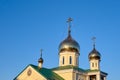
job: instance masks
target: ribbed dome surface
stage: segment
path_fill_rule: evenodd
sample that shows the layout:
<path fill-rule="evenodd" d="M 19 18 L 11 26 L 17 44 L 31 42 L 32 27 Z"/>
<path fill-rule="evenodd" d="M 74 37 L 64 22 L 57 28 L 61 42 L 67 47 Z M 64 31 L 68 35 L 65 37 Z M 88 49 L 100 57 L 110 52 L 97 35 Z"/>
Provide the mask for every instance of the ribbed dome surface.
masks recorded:
<path fill-rule="evenodd" d="M 69 34 L 67 38 L 60 43 L 59 48 L 59 52 L 64 51 L 68 50 L 67 51 L 69 50 L 70 51 L 75 51 L 79 52 L 80 48 L 79 44 L 72 38 L 70 34 Z"/>

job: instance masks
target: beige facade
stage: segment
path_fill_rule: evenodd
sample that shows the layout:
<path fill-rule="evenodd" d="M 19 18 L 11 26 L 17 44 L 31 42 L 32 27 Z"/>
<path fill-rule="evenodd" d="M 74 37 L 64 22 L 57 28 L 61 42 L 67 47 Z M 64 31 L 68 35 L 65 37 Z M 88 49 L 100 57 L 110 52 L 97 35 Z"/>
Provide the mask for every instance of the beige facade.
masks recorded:
<path fill-rule="evenodd" d="M 30 66 L 29 66 L 15 79 L 18 80 L 48 80 L 36 71 Z"/>
<path fill-rule="evenodd" d="M 66 80 L 73 80 L 73 70 L 71 69 L 67 69 L 69 70 L 65 70 L 53 71 L 58 74 Z"/>

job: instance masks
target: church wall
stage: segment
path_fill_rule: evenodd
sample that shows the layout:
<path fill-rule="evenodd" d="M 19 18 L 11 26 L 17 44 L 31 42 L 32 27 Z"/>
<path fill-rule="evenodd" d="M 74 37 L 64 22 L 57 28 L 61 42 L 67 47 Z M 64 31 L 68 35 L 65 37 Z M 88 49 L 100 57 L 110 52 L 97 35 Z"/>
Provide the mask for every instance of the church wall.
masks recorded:
<path fill-rule="evenodd" d="M 37 72 L 30 66 L 24 70 L 17 78 L 17 80 L 48 80 L 45 78 Z"/>
<path fill-rule="evenodd" d="M 60 76 L 64 78 L 66 80 L 86 80 L 86 74 L 76 71 L 72 70 L 74 69 L 71 69 L 67 70 L 61 70 L 53 71 L 56 73 Z"/>
<path fill-rule="evenodd" d="M 78 75 L 78 76 L 77 80 L 86 80 L 86 77 L 83 75 Z"/>
<path fill-rule="evenodd" d="M 80 72 L 75 70 L 74 73 L 74 79 L 72 80 L 86 80 L 86 73 Z"/>
<path fill-rule="evenodd" d="M 59 66 L 64 66 L 69 65 L 78 66 L 79 63 L 78 58 L 78 54 L 77 54 L 74 52 L 69 52 L 65 51 L 67 52 L 63 52 L 59 54 Z M 70 55 L 71 57 L 71 61 L 72 61 L 70 65 Z M 63 56 L 64 58 L 64 65 L 63 62 Z"/>
<path fill-rule="evenodd" d="M 96 76 L 96 80 L 100 80 L 100 72 L 99 71 L 97 72 L 91 72 L 87 73 L 87 77 L 89 77 L 85 80 L 90 80 L 90 77 L 89 76 L 95 75 Z"/>
<path fill-rule="evenodd" d="M 67 70 L 63 70 L 53 71 L 56 73 L 60 76 L 64 78 L 66 80 L 74 80 L 73 77 L 73 70 L 71 69 Z"/>

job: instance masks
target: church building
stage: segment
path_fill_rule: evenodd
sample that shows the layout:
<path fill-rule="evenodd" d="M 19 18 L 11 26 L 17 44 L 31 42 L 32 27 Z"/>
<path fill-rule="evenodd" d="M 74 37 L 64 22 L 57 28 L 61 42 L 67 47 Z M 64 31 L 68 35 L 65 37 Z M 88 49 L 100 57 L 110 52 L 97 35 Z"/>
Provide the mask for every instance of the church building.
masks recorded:
<path fill-rule="evenodd" d="M 43 58 L 42 57 L 42 52 L 41 50 L 41 55 L 39 59 L 38 60 L 38 65 L 29 64 L 28 66 L 15 77 L 14 80 L 107 80 L 107 75 L 109 75 L 105 72 L 101 71 L 100 64 L 101 58 L 101 54 L 96 50 L 95 43 L 93 44 L 93 48 L 89 54 L 88 56 L 89 64 L 90 68 L 88 69 L 83 69 L 79 67 L 79 63 L 80 49 L 79 43 L 75 40 L 73 38 L 71 34 L 71 26 L 70 24 L 72 20 L 70 17 L 67 22 L 68 22 L 69 26 L 68 24 L 68 34 L 66 38 L 60 43 L 58 50 L 59 61 L 59 65 L 58 66 L 51 69 L 46 68 L 42 66 L 44 62 Z M 95 40 L 95 37 L 92 39 Z"/>

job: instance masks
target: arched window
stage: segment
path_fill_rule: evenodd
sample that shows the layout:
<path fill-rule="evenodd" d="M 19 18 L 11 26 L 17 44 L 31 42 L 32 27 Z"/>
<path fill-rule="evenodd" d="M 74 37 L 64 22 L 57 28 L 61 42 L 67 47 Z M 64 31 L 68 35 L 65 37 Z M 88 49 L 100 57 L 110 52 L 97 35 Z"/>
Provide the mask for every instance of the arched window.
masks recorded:
<path fill-rule="evenodd" d="M 94 63 L 92 63 L 92 67 L 94 67 Z"/>
<path fill-rule="evenodd" d="M 62 62 L 64 65 L 64 55 L 63 58 Z"/>
<path fill-rule="evenodd" d="M 72 64 L 72 57 L 70 55 L 69 60 L 69 64 Z"/>
<path fill-rule="evenodd" d="M 76 57 L 76 65 L 78 65 L 78 57 Z"/>
<path fill-rule="evenodd" d="M 95 63 L 96 65 L 97 68 L 97 63 Z"/>

